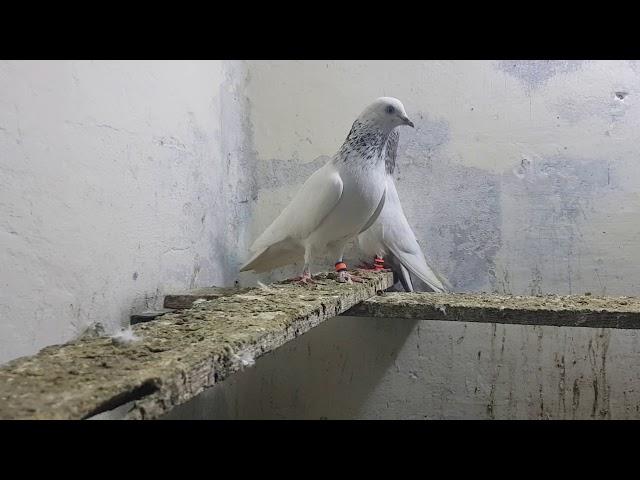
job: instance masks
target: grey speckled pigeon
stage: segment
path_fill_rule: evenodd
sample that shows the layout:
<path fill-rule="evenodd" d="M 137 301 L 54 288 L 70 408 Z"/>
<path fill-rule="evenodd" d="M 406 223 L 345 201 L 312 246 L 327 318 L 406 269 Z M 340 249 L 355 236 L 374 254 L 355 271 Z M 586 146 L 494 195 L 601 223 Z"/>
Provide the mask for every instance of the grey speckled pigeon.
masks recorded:
<path fill-rule="evenodd" d="M 415 290 L 410 273 L 420 279 L 435 292 L 444 292 L 450 290 L 450 286 L 445 286 L 446 281 L 429 266 L 403 211 L 392 174 L 395 168 L 399 135 L 399 131 L 395 130 L 390 134 L 385 151 L 386 185 L 386 201 L 382 211 L 373 225 L 358 236 L 358 241 L 361 251 L 370 258 L 374 258 L 373 268 L 378 270 L 384 268 L 385 261 L 399 278 L 405 290 L 411 292 Z"/>
<path fill-rule="evenodd" d="M 311 281 L 310 263 L 314 254 L 329 253 L 336 261 L 335 267 L 340 281 L 362 281 L 357 277 L 350 275 L 343 260 L 343 252 L 348 241 L 373 224 L 383 209 L 387 185 L 385 169 L 385 147 L 390 133 L 397 127 L 403 125 L 413 126 L 399 100 L 389 97 L 381 97 L 368 106 L 355 121 L 344 143 L 336 155 L 307 179 L 290 203 L 254 243 L 251 248 L 254 255 L 240 270 L 262 272 L 293 263 L 304 258 L 303 274 L 297 280 L 304 284 Z"/>

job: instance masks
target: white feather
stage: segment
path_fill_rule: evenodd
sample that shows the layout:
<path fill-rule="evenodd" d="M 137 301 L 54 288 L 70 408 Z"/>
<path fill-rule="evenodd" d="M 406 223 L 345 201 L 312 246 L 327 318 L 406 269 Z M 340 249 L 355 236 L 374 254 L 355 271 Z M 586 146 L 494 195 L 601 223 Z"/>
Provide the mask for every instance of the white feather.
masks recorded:
<path fill-rule="evenodd" d="M 233 354 L 232 359 L 236 364 L 240 366 L 241 369 L 244 369 L 244 367 L 252 366 L 255 364 L 255 360 L 254 356 L 251 352 L 247 351 L 243 351 L 238 354 L 236 353 Z"/>
<path fill-rule="evenodd" d="M 134 333 L 130 326 L 125 329 L 121 330 L 115 334 L 111 336 L 113 344 L 118 345 L 128 345 L 137 342 L 142 339 Z"/>

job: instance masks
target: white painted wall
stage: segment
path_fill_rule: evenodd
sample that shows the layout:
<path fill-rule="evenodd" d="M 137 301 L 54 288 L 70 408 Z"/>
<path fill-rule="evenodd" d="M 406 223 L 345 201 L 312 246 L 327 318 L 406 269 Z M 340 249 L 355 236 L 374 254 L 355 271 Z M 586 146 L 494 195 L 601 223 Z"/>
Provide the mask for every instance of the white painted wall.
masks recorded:
<path fill-rule="evenodd" d="M 0 362 L 70 339 L 95 321 L 114 329 L 145 307 L 158 307 L 165 292 L 196 286 L 255 281 L 253 275 L 236 276 L 249 244 L 281 210 L 300 184 L 338 149 L 358 112 L 374 98 L 386 94 L 401 98 L 417 129 L 403 129 L 395 178 L 409 220 L 428 255 L 459 291 L 637 294 L 640 273 L 639 183 L 640 64 L 634 62 L 0 62 Z M 237 403 L 228 414 L 266 412 L 360 417 L 490 417 L 491 385 L 494 417 L 637 417 L 636 381 L 637 334 L 583 330 L 571 336 L 549 326 L 539 332 L 531 327 L 421 323 L 430 327 L 418 330 L 419 324 L 338 318 L 283 349 L 298 349 L 297 360 L 275 358 L 243 391 L 275 394 L 254 404 L 242 403 L 243 396 L 219 397 Z M 187 406 L 187 415 L 206 415 L 212 412 L 207 396 Z M 297 271 L 295 268 L 260 277 L 267 280 Z M 356 381 L 350 397 L 341 396 Z"/>
<path fill-rule="evenodd" d="M 427 254 L 458 291 L 492 291 L 518 293 L 554 293 L 639 294 L 640 273 L 636 266 L 640 258 L 640 128 L 640 63 L 628 61 L 250 61 L 248 89 L 258 183 L 257 199 L 253 206 L 251 239 L 261 233 L 292 197 L 298 186 L 339 148 L 356 116 L 373 99 L 384 94 L 401 98 L 417 129 L 402 128 L 396 177 L 405 212 Z M 266 281 L 296 272 L 299 266 L 260 277 Z M 331 259 L 315 268 L 331 268 Z"/>
<path fill-rule="evenodd" d="M 243 243 L 252 178 L 245 159 L 245 102 L 241 93 L 246 75 L 244 63 L 213 61 L 1 61 L 0 66 L 0 362 L 35 352 L 41 347 L 70 340 L 95 321 L 112 331 L 127 322 L 130 313 L 161 306 L 164 293 L 195 286 L 230 285 L 235 281 L 239 254 L 247 248 Z"/>

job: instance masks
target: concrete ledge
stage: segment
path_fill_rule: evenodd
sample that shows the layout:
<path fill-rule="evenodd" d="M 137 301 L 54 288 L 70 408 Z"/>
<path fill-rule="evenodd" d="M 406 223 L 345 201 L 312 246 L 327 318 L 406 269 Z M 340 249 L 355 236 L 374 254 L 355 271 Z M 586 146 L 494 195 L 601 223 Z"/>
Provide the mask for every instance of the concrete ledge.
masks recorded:
<path fill-rule="evenodd" d="M 425 293 L 385 293 L 384 295 L 373 297 L 351 308 L 345 315 L 375 317 L 498 323 L 515 324 L 634 329 L 640 328 L 640 298 L 632 297 L 596 297 L 585 295 L 560 296 L 556 295 L 532 296 L 520 296 L 488 294 L 447 294 Z"/>
<path fill-rule="evenodd" d="M 132 330 L 139 340 L 128 342 L 109 337 L 91 338 L 43 349 L 36 356 L 20 358 L 0 367 L 0 419 L 84 419 L 133 401 L 126 419 L 154 419 L 237 371 L 252 364 L 254 359 L 293 339 L 326 320 L 342 313 L 354 305 L 392 286 L 392 273 L 357 272 L 367 280 L 361 284 L 339 284 L 332 273 L 317 275 L 320 283 L 313 288 L 283 283 L 198 303 L 188 310 L 166 314 L 154 321 L 133 326 Z"/>

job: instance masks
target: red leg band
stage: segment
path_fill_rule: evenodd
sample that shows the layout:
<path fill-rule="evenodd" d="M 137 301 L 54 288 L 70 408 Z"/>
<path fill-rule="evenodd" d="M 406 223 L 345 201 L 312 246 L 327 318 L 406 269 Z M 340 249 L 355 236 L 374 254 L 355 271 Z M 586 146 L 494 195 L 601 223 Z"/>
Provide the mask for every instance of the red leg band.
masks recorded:
<path fill-rule="evenodd" d="M 375 271 L 379 271 L 384 269 L 384 259 L 377 256 L 374 259 L 374 269 Z"/>

